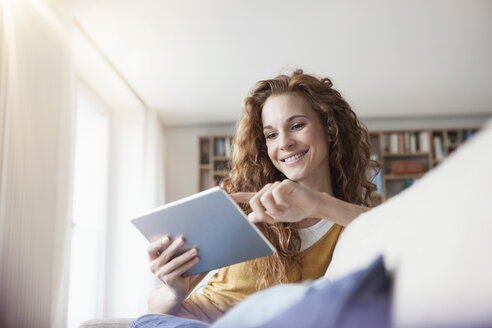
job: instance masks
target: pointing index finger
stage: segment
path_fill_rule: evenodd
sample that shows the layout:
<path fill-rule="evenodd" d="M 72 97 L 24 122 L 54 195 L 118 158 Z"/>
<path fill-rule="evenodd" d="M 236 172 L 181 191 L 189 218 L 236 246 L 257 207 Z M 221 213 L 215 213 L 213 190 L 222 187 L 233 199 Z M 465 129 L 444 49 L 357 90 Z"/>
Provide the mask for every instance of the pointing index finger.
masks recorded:
<path fill-rule="evenodd" d="M 243 203 L 248 204 L 250 200 L 255 194 L 254 192 L 239 192 L 228 195 L 235 201 L 235 202 L 239 204 Z"/>

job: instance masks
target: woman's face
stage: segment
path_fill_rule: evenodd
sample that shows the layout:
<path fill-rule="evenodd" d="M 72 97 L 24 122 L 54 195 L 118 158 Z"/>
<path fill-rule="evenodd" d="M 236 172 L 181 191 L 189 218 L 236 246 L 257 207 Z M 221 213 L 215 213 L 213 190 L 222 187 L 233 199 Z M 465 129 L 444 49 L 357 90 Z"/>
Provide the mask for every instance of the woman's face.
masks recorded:
<path fill-rule="evenodd" d="M 329 166 L 327 142 L 323 128 L 318 116 L 305 98 L 294 93 L 288 93 L 279 95 L 273 95 L 268 98 L 263 107 L 262 116 L 263 131 L 265 136 L 268 154 L 275 167 L 289 179 L 313 186 L 320 185 L 321 181 L 329 181 Z"/>

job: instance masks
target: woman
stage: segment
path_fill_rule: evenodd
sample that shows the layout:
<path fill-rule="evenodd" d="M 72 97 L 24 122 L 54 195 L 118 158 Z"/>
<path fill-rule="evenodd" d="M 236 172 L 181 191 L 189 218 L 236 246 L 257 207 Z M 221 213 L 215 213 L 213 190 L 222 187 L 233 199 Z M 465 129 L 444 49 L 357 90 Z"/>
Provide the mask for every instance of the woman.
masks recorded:
<path fill-rule="evenodd" d="M 333 87 L 329 78 L 319 79 L 297 70 L 290 76 L 282 75 L 273 79 L 258 82 L 244 102 L 242 115 L 238 123 L 233 149 L 231 174 L 221 185 L 243 208 L 248 215 L 248 219 L 256 224 L 278 250 L 274 255 L 222 268 L 208 283 L 201 294 L 188 295 L 204 275 L 184 279 L 183 274 L 199 261 L 199 254 L 195 248 L 170 261 L 169 260 L 184 243 L 183 237 L 172 241 L 165 237 L 150 244 L 148 251 L 152 272 L 163 282 L 162 286 L 153 291 L 149 299 L 149 313 L 163 313 L 212 322 L 251 293 L 279 283 L 296 282 L 322 277 L 330 263 L 334 247 L 344 227 L 373 204 L 373 193 L 377 188 L 365 174 L 376 167 L 376 162 L 370 160 L 370 145 L 367 130 L 359 121 L 349 105 Z M 158 251 L 167 246 L 163 253 Z"/>

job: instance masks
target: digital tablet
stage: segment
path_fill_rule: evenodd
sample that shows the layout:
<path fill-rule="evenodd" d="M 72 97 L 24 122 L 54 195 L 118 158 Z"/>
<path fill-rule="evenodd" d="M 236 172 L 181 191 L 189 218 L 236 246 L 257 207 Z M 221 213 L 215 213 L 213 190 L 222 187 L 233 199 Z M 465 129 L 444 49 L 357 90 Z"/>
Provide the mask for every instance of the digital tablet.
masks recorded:
<path fill-rule="evenodd" d="M 200 260 L 196 265 L 184 274 L 184 276 L 194 275 L 237 263 L 268 255 L 273 254 L 275 249 L 254 224 L 250 223 L 242 210 L 229 196 L 226 192 L 219 187 L 215 187 L 160 207 L 149 213 L 131 220 L 134 226 L 150 241 L 157 237 L 169 235 L 173 240 L 181 235 L 185 236 L 185 245 L 181 247 L 176 256 L 193 247 L 197 247 Z"/>

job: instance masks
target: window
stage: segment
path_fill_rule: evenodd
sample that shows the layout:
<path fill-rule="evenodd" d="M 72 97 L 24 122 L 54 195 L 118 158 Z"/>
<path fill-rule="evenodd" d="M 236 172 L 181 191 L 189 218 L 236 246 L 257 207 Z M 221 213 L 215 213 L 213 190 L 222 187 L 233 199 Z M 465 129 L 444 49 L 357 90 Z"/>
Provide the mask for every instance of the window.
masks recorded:
<path fill-rule="evenodd" d="M 89 319 L 99 317 L 103 309 L 105 238 L 105 232 L 107 213 L 108 154 L 109 122 L 107 115 L 102 106 L 98 106 L 93 97 L 81 89 L 77 97 L 77 111 L 74 172 L 74 188 L 72 222 L 73 226 L 72 233 L 69 293 L 67 328 L 77 327 L 82 322 Z"/>

